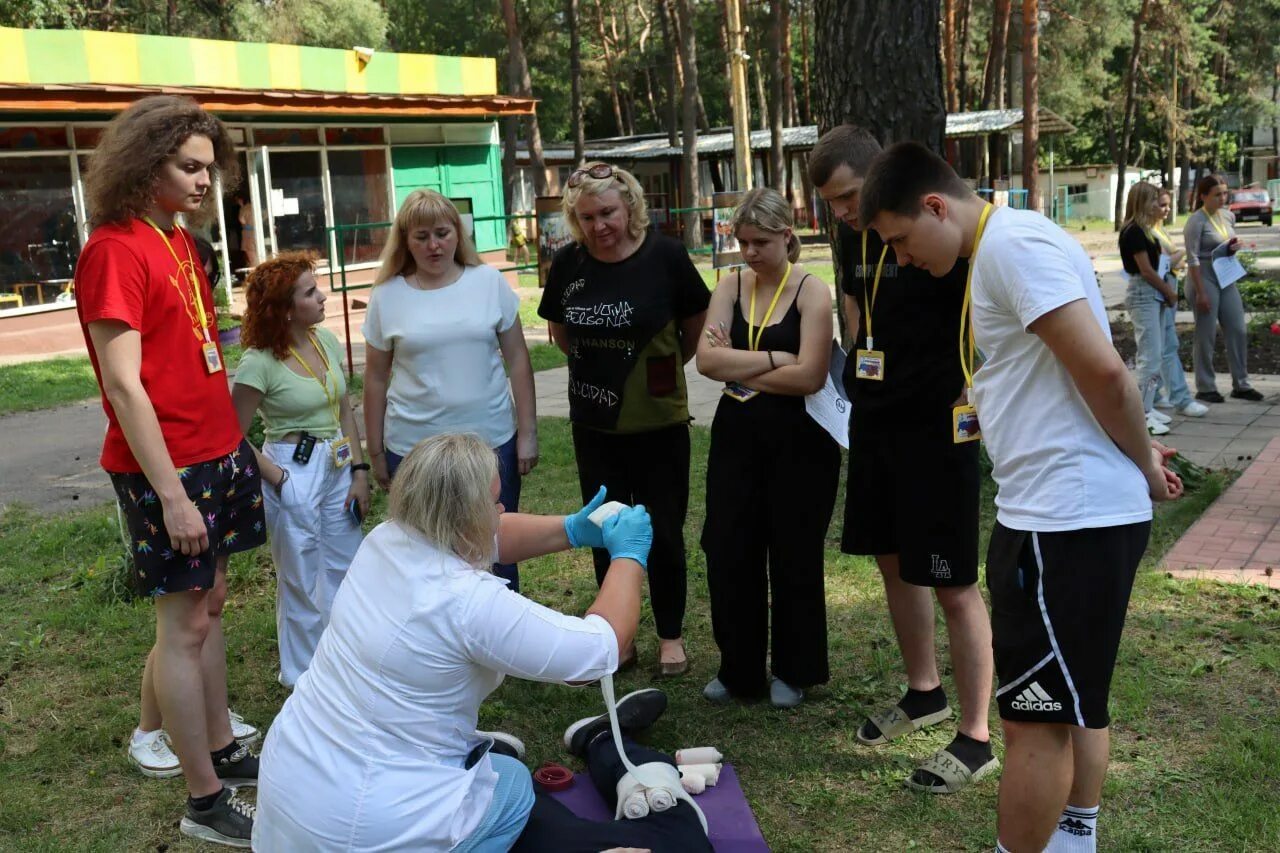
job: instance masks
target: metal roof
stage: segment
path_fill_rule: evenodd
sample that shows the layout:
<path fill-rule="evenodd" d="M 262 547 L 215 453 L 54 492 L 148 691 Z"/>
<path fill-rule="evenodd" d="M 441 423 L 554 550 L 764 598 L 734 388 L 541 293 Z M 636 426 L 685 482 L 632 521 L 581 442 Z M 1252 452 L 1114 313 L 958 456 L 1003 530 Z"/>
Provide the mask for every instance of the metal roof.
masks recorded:
<path fill-rule="evenodd" d="M 669 146 L 666 134 L 647 134 L 629 137 L 616 137 L 588 141 L 585 151 L 587 159 L 648 160 L 679 158 L 682 154 L 682 148 Z M 961 138 L 1020 130 L 1023 118 L 1023 109 L 1010 109 L 951 114 L 946 117 L 946 138 Z M 699 158 L 733 153 L 732 129 L 718 128 L 698 135 L 697 148 Z M 808 150 L 817 143 L 819 129 L 814 125 L 783 128 L 783 146 L 785 150 Z M 1039 114 L 1041 135 L 1048 135 L 1074 132 L 1076 128 L 1050 110 L 1041 107 Z M 572 163 L 573 149 L 558 144 L 544 148 L 544 160 L 553 163 Z M 770 130 L 755 130 L 750 133 L 750 144 L 753 151 L 769 151 L 771 144 Z M 519 162 L 528 163 L 528 153 L 523 143 L 516 156 Z"/>

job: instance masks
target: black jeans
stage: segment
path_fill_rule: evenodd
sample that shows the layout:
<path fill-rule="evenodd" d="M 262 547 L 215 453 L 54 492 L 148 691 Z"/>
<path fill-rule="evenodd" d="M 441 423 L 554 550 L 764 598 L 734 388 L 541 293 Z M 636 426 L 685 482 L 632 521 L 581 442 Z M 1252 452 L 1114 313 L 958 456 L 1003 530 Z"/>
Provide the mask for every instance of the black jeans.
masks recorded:
<path fill-rule="evenodd" d="M 600 822 L 581 818 L 547 794 L 539 792 L 525 828 L 512 849 L 513 853 L 593 853 L 617 847 L 648 849 L 656 853 L 695 853 L 712 849 L 698 817 L 690 805 L 682 801 L 665 812 L 652 812 L 643 819 Z M 616 808 L 616 784 L 626 771 L 610 734 L 594 740 L 587 749 L 587 765 L 592 781 L 610 809 Z M 629 758 L 636 765 L 659 762 L 675 765 L 671 757 L 639 745 L 624 736 L 623 743 Z"/>
<path fill-rule="evenodd" d="M 648 567 L 650 596 L 658 636 L 663 639 L 681 638 L 687 591 L 687 567 L 683 531 L 688 505 L 690 456 L 690 437 L 687 425 L 681 425 L 642 433 L 624 434 L 607 433 L 577 425 L 573 426 L 573 440 L 583 502 L 593 498 L 602 484 L 608 488 L 608 499 L 630 504 L 643 504 L 650 514 L 654 534 Z M 594 548 L 593 555 L 597 581 L 602 584 L 610 563 L 608 551 Z"/>

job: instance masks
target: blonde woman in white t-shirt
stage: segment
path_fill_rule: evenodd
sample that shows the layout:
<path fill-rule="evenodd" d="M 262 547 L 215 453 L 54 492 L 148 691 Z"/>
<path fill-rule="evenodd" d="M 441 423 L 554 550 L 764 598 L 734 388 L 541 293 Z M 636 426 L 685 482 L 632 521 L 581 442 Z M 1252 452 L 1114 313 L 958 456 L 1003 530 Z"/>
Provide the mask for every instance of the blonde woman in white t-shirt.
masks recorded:
<path fill-rule="evenodd" d="M 497 270 L 482 263 L 454 205 L 438 192 L 424 189 L 412 192 L 401 206 L 384 249 L 363 328 L 366 345 L 364 412 L 369 453 L 375 479 L 386 490 L 403 456 L 422 439 L 445 433 L 475 432 L 498 454 L 503 503 L 511 512 L 518 509 L 521 478 L 538 464 L 538 444 L 533 373 L 518 314 L 519 299 Z M 498 563 L 494 572 L 519 589 L 517 566 Z"/>

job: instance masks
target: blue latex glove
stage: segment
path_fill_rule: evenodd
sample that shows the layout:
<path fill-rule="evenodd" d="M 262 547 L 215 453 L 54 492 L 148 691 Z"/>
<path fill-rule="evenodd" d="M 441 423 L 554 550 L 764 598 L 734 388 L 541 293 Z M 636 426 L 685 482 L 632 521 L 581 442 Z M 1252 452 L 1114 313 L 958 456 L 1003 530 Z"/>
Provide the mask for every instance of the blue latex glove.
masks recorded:
<path fill-rule="evenodd" d="M 571 547 L 586 547 L 601 548 L 605 547 L 601 528 L 590 521 L 588 516 L 606 501 L 606 486 L 601 486 L 594 498 L 576 513 L 565 517 L 564 526 Z"/>
<path fill-rule="evenodd" d="M 647 562 L 653 538 L 652 524 L 648 512 L 642 504 L 624 509 L 614 516 L 606 520 L 602 528 L 604 544 L 610 554 L 611 559 L 629 558 L 634 560 L 647 570 Z"/>

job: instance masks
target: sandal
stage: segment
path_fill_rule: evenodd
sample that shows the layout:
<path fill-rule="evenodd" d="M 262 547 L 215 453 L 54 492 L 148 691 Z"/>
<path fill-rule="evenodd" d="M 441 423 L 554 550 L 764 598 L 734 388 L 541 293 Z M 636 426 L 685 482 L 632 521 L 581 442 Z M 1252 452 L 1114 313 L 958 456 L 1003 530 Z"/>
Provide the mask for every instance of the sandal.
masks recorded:
<path fill-rule="evenodd" d="M 880 745 L 888 743 L 896 738 L 936 724 L 949 719 L 952 713 L 949 706 L 945 706 L 942 710 L 913 719 L 906 714 L 899 705 L 888 710 L 871 716 L 857 731 L 857 740 L 868 745 Z M 866 729 L 869 722 L 880 732 L 878 737 L 869 737 Z"/>
<path fill-rule="evenodd" d="M 659 670 L 660 677 L 673 677 L 685 674 L 688 670 L 689 666 L 689 661 L 685 647 L 684 640 L 680 639 L 680 646 L 681 650 L 684 655 L 682 659 L 675 661 L 666 661 L 661 659 L 661 653 L 660 651 Z"/>
<path fill-rule="evenodd" d="M 917 769 L 928 772 L 941 780 L 941 784 L 936 783 L 928 785 L 918 783 L 910 776 L 904 780 L 904 785 L 914 790 L 936 794 L 953 794 L 988 775 L 999 767 L 1000 761 L 994 756 L 980 767 L 972 771 L 958 758 L 945 748 L 939 750 L 919 765 Z"/>

